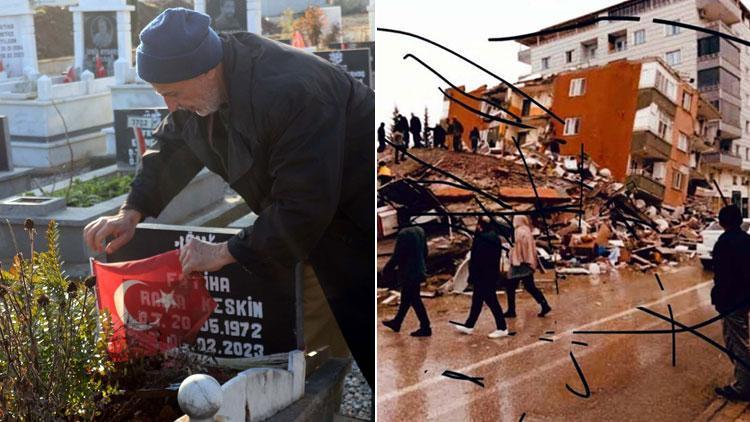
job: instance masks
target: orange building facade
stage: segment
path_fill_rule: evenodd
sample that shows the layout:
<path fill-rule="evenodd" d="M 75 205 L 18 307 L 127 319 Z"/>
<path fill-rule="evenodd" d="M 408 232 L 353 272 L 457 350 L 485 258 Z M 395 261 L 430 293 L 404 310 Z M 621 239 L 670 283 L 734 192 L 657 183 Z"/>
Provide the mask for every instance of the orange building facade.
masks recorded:
<path fill-rule="evenodd" d="M 480 116 L 464 107 L 456 102 L 444 97 L 444 104 L 447 111 L 443 114 L 452 120 L 457 118 L 461 123 L 464 129 L 462 139 L 465 149 L 471 149 L 471 144 L 469 134 L 473 127 L 477 127 L 479 131 L 487 130 L 487 122 Z M 470 107 L 480 111 L 482 110 L 482 102 L 466 96 L 451 88 L 445 90 L 447 94 Z M 483 85 L 469 92 L 467 92 L 477 98 L 482 98 L 485 94 L 487 90 L 487 85 Z M 452 134 L 448 134 L 447 139 L 447 144 L 451 146 Z M 459 89 L 465 91 L 464 87 L 460 85 Z"/>

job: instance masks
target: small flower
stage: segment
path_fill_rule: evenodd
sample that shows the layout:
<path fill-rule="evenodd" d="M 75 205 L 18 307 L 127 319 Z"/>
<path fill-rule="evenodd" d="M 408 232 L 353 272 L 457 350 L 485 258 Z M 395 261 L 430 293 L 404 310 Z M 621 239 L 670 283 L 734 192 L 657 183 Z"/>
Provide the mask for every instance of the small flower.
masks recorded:
<path fill-rule="evenodd" d="M 34 223 L 32 219 L 28 218 L 25 220 L 24 227 L 27 230 L 32 230 L 34 227 Z"/>

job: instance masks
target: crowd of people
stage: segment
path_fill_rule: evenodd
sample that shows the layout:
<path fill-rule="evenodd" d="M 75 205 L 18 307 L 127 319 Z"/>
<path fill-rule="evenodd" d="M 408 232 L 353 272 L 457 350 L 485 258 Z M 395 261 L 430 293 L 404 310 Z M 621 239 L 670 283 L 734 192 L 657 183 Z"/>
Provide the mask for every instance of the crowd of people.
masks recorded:
<path fill-rule="evenodd" d="M 433 127 L 423 127 L 421 120 L 412 113 L 410 120 L 400 114 L 395 118 L 390 139 L 387 135 L 384 121 L 380 123 L 378 130 L 378 153 L 387 151 L 389 140 L 394 148 L 394 161 L 396 165 L 406 158 L 405 151 L 410 148 L 440 148 L 447 149 L 451 148 L 456 152 L 462 152 L 464 148 L 463 138 L 464 130 L 463 125 L 458 118 L 448 118 L 445 123 L 438 123 Z M 478 127 L 473 127 L 469 134 L 469 138 L 472 152 L 477 154 L 480 144 L 480 133 Z M 428 134 L 432 136 L 424 136 Z"/>

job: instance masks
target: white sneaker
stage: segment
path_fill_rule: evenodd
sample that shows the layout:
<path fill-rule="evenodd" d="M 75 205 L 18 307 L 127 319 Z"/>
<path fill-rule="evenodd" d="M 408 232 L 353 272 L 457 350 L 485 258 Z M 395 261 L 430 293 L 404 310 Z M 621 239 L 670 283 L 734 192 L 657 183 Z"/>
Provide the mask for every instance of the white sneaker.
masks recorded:
<path fill-rule="evenodd" d="M 473 328 L 466 327 L 466 326 L 454 323 L 451 322 L 452 325 L 460 332 L 464 334 L 472 334 L 473 332 Z"/>
<path fill-rule="evenodd" d="M 505 330 L 497 330 L 490 333 L 488 335 L 489 338 L 499 338 L 508 336 L 510 334 L 509 333 L 507 329 Z"/>

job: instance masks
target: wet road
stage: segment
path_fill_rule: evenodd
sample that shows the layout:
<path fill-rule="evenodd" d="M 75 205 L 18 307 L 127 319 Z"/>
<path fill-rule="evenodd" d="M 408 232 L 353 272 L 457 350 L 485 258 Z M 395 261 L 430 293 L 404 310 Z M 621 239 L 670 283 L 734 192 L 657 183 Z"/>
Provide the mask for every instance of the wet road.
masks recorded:
<path fill-rule="evenodd" d="M 525 292 L 517 295 L 517 318 L 509 321 L 510 330 L 516 332 L 515 336 L 493 340 L 485 336 L 495 328 L 490 313 L 485 307 L 472 336 L 457 333 L 447 320 L 465 320 L 470 304 L 470 296 L 453 296 L 424 300 L 432 321 L 432 338 L 417 339 L 407 335 L 418 326 L 412 310 L 398 335 L 382 326 L 378 326 L 378 360 L 377 397 L 378 420 L 387 421 L 429 420 L 452 421 L 518 421 L 525 412 L 525 421 L 548 420 L 644 420 L 679 421 L 690 420 L 702 412 L 714 398 L 713 387 L 727 383 L 731 377 L 731 364 L 723 353 L 690 333 L 677 333 L 676 338 L 676 367 L 672 367 L 672 335 L 600 334 L 573 334 L 573 330 L 623 330 L 670 329 L 672 325 L 634 308 L 643 306 L 669 316 L 667 305 L 671 305 L 676 320 L 688 325 L 696 324 L 716 315 L 710 303 L 711 274 L 694 267 L 682 267 L 671 273 L 661 273 L 663 292 L 654 277 L 625 270 L 614 276 L 568 278 L 562 281 L 559 297 L 547 283 L 544 291 L 554 311 L 545 318 L 537 318 L 538 307 Z M 440 376 L 445 369 L 484 378 L 485 387 Z M 572 351 L 592 392 L 589 398 L 581 398 L 568 391 L 566 384 L 581 394 L 585 391 L 571 358 Z M 699 330 L 722 345 L 720 321 Z M 396 307 L 379 306 L 379 319 L 389 318 L 395 313 Z M 501 305 L 505 307 L 505 296 L 499 295 Z M 551 338 L 554 342 L 540 341 L 540 337 Z M 583 342 L 588 346 L 572 344 L 573 340 Z"/>

